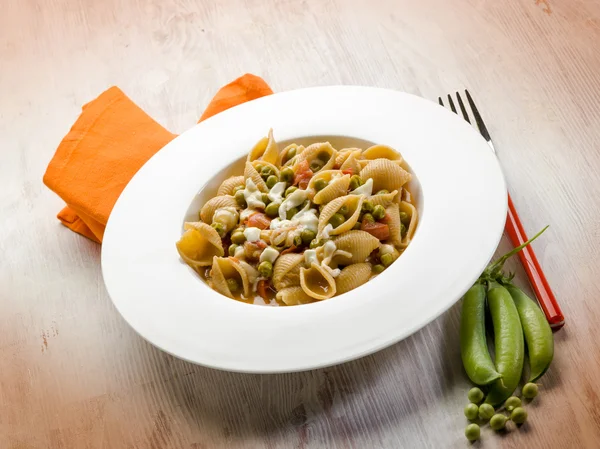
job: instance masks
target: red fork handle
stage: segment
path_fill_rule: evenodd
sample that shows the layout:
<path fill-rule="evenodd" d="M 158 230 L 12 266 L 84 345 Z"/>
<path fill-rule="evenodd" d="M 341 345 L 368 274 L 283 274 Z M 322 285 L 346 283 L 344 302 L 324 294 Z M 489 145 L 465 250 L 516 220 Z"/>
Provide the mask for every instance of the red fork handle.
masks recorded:
<path fill-rule="evenodd" d="M 550 325 L 554 329 L 560 329 L 564 324 L 564 316 L 559 306 L 539 263 L 532 247 L 529 245 L 517 254 L 518 255 L 531 283 L 541 307 Z M 524 230 L 509 193 L 508 198 L 508 214 L 505 229 L 513 245 L 516 247 L 526 242 L 528 238 Z"/>

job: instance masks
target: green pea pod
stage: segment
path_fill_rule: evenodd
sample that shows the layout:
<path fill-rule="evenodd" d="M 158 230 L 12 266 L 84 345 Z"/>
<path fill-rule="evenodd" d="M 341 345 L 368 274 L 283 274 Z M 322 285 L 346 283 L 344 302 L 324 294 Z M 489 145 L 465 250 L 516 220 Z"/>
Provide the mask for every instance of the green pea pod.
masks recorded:
<path fill-rule="evenodd" d="M 537 304 L 523 292 L 519 289 L 509 284 L 506 288 L 510 293 L 518 311 L 528 351 L 530 367 L 530 375 L 529 382 L 533 382 L 542 376 L 548 368 L 553 358 L 554 350 L 554 344 L 552 331 L 545 316 Z"/>
<path fill-rule="evenodd" d="M 488 303 L 492 318 L 495 337 L 495 367 L 502 377 L 492 383 L 485 402 L 495 405 L 499 405 L 512 395 L 518 384 L 523 370 L 524 354 L 524 345 L 523 332 L 518 312 L 514 302 L 508 290 L 497 282 L 490 281 L 488 287 Z"/>
<path fill-rule="evenodd" d="M 485 304 L 486 294 L 484 285 L 477 283 L 468 290 L 463 299 L 460 330 L 460 342 L 461 354 L 463 365 L 468 376 L 472 382 L 478 385 L 486 385 L 501 377 L 500 373 L 497 372 L 488 350 L 487 346 L 485 328 Z"/>

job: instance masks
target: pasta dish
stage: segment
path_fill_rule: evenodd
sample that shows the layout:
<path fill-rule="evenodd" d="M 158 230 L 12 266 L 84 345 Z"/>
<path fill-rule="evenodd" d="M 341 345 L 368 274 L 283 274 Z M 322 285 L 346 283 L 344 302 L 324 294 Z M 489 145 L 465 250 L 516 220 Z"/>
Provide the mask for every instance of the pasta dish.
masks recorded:
<path fill-rule="evenodd" d="M 181 258 L 201 276 L 212 289 L 230 298 L 254 304 L 297 305 L 328 299 L 358 287 L 384 271 L 399 257 L 409 244 L 415 232 L 418 217 L 411 193 L 407 187 L 411 175 L 400 153 L 388 146 L 376 145 L 365 149 L 353 148 L 336 149 L 328 142 L 319 142 L 306 146 L 291 144 L 280 151 L 271 131 L 249 151 L 243 174 L 231 177 L 222 182 L 215 196 L 205 203 L 199 212 L 199 221 L 185 223 L 183 235 L 176 245 Z"/>

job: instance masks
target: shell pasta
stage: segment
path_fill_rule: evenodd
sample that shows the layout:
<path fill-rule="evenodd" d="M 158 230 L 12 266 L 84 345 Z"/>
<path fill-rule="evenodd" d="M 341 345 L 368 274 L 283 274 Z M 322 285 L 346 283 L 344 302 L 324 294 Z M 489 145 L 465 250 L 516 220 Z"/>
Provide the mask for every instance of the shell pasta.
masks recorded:
<path fill-rule="evenodd" d="M 412 176 L 400 153 L 388 146 L 378 145 L 367 148 L 335 148 L 328 142 L 316 142 L 306 146 L 291 144 L 280 150 L 271 129 L 268 134 L 249 150 L 243 172 L 224 180 L 212 198 L 198 211 L 198 222 L 184 222 L 184 232 L 176 246 L 181 258 L 203 278 L 211 288 L 229 298 L 253 304 L 291 306 L 326 300 L 357 288 L 384 271 L 401 255 L 414 237 L 418 221 L 418 213 L 407 185 Z"/>

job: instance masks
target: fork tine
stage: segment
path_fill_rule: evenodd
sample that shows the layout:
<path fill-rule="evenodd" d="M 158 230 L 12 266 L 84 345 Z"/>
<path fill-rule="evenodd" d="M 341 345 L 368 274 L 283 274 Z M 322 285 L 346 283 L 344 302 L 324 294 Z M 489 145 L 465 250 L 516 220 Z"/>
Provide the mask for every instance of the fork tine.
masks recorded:
<path fill-rule="evenodd" d="M 469 123 L 471 123 L 469 117 L 462 99 L 459 93 L 457 92 L 456 91 L 456 96 L 464 119 Z"/>
<path fill-rule="evenodd" d="M 441 104 L 442 108 L 444 105 L 443 101 L 441 97 L 438 97 L 438 102 L 440 106 Z"/>
<path fill-rule="evenodd" d="M 483 137 L 489 142 L 491 138 L 481 116 L 478 111 L 472 98 L 468 90 L 465 90 L 466 95 L 472 111 L 476 122 L 480 132 Z"/>
<path fill-rule="evenodd" d="M 450 94 L 447 95 L 451 109 L 454 113 L 457 113 L 457 111 L 454 104 L 453 100 Z"/>

